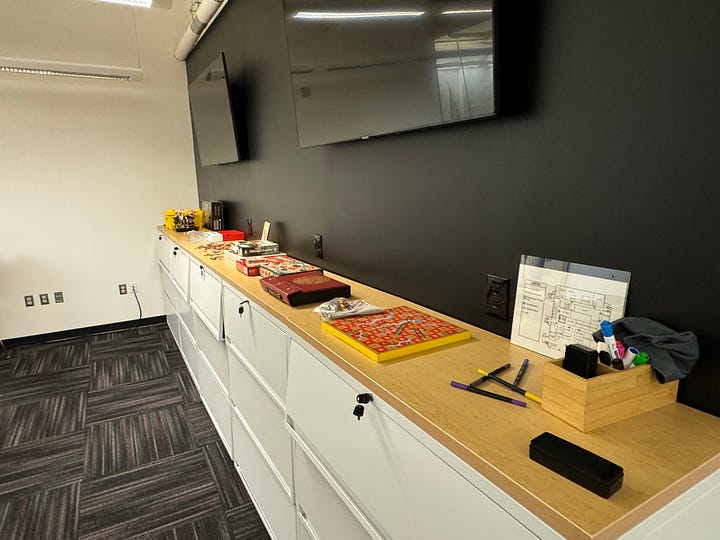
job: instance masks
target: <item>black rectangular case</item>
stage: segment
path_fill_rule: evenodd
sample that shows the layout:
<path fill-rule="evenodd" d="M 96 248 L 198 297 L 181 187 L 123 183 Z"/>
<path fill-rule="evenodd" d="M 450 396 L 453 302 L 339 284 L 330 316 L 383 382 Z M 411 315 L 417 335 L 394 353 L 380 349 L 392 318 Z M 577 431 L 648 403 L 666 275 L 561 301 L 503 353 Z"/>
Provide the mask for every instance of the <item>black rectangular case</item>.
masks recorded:
<path fill-rule="evenodd" d="M 530 441 L 529 458 L 537 462 L 583 487 L 604 498 L 608 498 L 622 487 L 624 473 L 623 468 L 614 463 L 568 441 L 546 432 Z"/>

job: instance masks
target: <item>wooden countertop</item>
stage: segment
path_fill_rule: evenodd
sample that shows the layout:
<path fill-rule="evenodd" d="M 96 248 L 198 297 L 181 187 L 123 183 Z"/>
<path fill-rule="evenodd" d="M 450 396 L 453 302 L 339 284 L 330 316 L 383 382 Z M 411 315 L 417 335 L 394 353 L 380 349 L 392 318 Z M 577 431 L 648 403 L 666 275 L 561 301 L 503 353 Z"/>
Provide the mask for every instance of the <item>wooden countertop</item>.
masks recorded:
<path fill-rule="evenodd" d="M 158 226 L 160 231 L 287 326 L 378 396 L 565 537 L 597 540 L 617 537 L 639 523 L 698 482 L 720 468 L 720 419 L 677 403 L 584 434 L 542 410 L 539 405 L 528 400 L 526 409 L 450 388 L 450 380 L 467 382 L 478 378 L 477 367 L 489 371 L 509 361 L 514 366 L 503 375 L 511 381 L 524 358 L 531 360 L 522 385 L 529 391 L 541 395 L 543 365 L 549 358 L 511 344 L 509 340 L 399 298 L 345 278 L 327 273 L 351 285 L 353 296 L 385 308 L 408 304 L 472 330 L 472 340 L 384 363 L 376 363 L 336 338 L 322 331 L 318 314 L 311 311 L 317 304 L 295 307 L 287 306 L 262 290 L 256 277 L 247 277 L 227 262 L 211 260 L 183 235 Z M 599 497 L 529 459 L 528 450 L 530 440 L 545 431 L 549 431 L 623 466 L 625 475 L 623 487 L 609 499 Z M 488 389 L 506 393 L 502 387 L 487 384 Z"/>

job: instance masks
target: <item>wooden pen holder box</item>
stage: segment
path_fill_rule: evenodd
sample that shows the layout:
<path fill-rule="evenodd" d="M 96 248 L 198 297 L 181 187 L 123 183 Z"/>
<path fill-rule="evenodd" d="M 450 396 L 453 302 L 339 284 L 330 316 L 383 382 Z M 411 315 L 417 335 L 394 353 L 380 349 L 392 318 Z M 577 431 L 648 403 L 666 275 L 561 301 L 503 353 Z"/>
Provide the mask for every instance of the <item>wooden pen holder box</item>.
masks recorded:
<path fill-rule="evenodd" d="M 562 368 L 562 360 L 546 362 L 544 366 L 542 404 L 544 410 L 580 430 L 586 432 L 675 402 L 678 389 L 678 381 L 662 384 L 657 381 L 651 367 L 647 364 L 626 370 L 617 370 L 598 363 L 597 376 L 589 379 L 581 377 Z"/>

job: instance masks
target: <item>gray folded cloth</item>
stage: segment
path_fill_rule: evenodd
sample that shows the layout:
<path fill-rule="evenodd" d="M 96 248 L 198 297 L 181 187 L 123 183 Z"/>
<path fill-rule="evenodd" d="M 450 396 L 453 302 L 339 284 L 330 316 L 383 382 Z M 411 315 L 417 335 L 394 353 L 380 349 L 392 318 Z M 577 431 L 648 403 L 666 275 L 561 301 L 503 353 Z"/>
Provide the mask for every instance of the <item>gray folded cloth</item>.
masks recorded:
<path fill-rule="evenodd" d="M 616 339 L 624 344 L 626 349 L 631 346 L 645 352 L 649 355 L 651 365 L 659 382 L 664 383 L 684 378 L 689 374 L 699 358 L 699 346 L 697 338 L 692 332 L 678 332 L 666 326 L 651 319 L 643 317 L 625 317 L 612 322 L 613 330 Z M 593 333 L 593 337 L 596 342 L 603 342 L 601 329 Z"/>

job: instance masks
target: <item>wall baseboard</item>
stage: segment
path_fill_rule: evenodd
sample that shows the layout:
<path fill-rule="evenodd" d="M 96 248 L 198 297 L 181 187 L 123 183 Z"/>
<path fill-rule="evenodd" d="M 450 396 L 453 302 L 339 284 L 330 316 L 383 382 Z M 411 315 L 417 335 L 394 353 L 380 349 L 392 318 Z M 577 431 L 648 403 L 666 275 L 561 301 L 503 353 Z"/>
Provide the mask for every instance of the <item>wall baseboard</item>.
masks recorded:
<path fill-rule="evenodd" d="M 91 334 L 98 334 L 124 330 L 140 326 L 147 326 L 166 322 L 166 316 L 158 316 L 137 320 L 137 319 L 95 326 L 67 330 L 43 334 L 22 337 L 9 339 L 4 341 L 5 348 L 9 350 L 17 346 L 64 340 Z"/>

